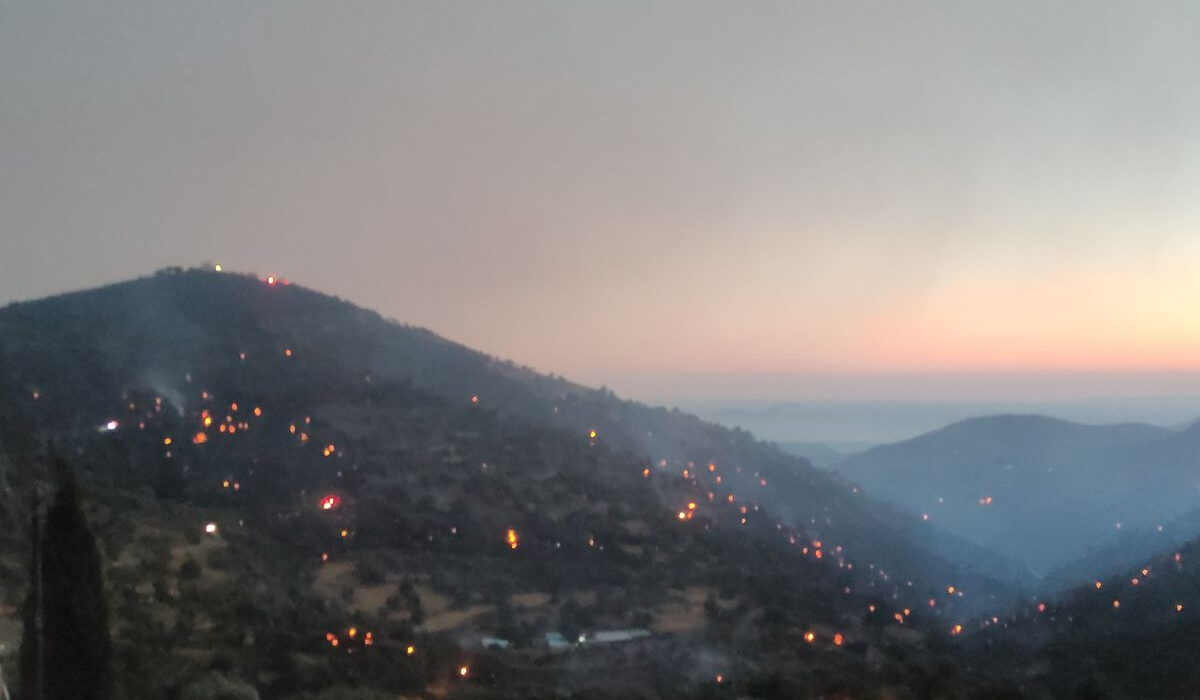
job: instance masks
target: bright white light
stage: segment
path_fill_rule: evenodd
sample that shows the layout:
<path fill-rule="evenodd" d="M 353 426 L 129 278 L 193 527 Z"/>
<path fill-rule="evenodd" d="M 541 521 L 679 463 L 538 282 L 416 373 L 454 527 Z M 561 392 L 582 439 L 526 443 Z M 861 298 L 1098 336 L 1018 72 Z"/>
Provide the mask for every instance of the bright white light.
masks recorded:
<path fill-rule="evenodd" d="M 204 529 L 207 534 L 214 535 L 216 534 L 218 529 L 217 524 L 213 522 L 210 522 L 206 524 Z"/>

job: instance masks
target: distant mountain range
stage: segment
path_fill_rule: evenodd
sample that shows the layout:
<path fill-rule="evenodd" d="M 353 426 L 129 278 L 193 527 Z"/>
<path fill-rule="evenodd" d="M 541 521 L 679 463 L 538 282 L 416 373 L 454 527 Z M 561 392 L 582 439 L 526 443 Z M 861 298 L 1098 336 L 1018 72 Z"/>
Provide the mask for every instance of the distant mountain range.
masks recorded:
<path fill-rule="evenodd" d="M 1117 554 L 1134 541 L 1137 547 L 1165 549 L 1200 534 L 1194 519 L 1181 517 L 1200 505 L 1200 425 L 1178 430 L 1136 423 L 1091 426 L 1035 415 L 999 415 L 966 420 L 906 441 L 876 447 L 838 462 L 834 470 L 861 484 L 870 493 L 916 511 L 922 519 L 1021 562 L 1042 575 L 1060 568 L 1059 578 L 1072 568 L 1071 562 L 1086 558 L 1098 577 L 1127 564 L 1129 557 Z"/>

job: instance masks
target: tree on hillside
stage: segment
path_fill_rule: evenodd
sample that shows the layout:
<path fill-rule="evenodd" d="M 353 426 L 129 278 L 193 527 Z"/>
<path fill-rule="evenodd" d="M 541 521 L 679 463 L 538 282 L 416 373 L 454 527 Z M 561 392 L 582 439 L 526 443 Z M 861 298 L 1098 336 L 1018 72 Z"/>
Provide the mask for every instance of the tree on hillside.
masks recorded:
<path fill-rule="evenodd" d="M 31 549 L 29 575 L 29 588 L 23 610 L 23 628 L 19 660 L 20 686 L 19 697 L 22 700 L 43 698 L 42 682 L 43 674 L 42 662 L 43 658 L 42 644 L 41 531 L 38 499 L 36 495 L 32 499 L 32 513 L 30 521 L 30 535 Z"/>
<path fill-rule="evenodd" d="M 30 603 L 27 607 L 26 620 L 34 622 L 22 640 L 22 700 L 111 700 L 113 693 L 112 650 L 102 578 L 100 553 L 83 511 L 78 484 L 74 475 L 65 464 L 59 463 L 60 485 L 46 513 L 44 529 L 40 537 L 34 532 L 34 569 L 31 573 Z M 28 683 L 23 678 L 28 669 L 41 669 Z"/>

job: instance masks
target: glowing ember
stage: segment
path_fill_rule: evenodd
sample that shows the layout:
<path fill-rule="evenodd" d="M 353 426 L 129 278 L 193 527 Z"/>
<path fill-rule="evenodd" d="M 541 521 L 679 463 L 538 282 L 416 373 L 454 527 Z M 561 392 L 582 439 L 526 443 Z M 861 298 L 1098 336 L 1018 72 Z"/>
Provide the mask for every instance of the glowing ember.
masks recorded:
<path fill-rule="evenodd" d="M 509 528 L 506 533 L 506 540 L 511 550 L 514 550 L 518 548 L 519 544 L 517 531 L 515 529 Z"/>
<path fill-rule="evenodd" d="M 465 665 L 459 667 L 458 671 L 458 675 L 463 678 L 467 677 L 469 673 L 469 667 Z"/>
<path fill-rule="evenodd" d="M 836 646 L 841 646 L 844 641 L 844 636 L 840 633 L 836 633 L 833 638 L 833 641 Z"/>
<path fill-rule="evenodd" d="M 199 432 L 194 435 L 192 442 L 197 445 L 206 443 L 208 440 L 207 435 L 203 432 Z"/>
<path fill-rule="evenodd" d="M 413 645 L 408 645 L 405 650 L 406 655 L 412 655 L 415 653 L 416 649 Z"/>
<path fill-rule="evenodd" d="M 340 505 L 340 497 L 330 493 L 321 500 L 321 506 L 322 510 L 331 510 Z"/>
<path fill-rule="evenodd" d="M 804 639 L 805 641 L 810 644 L 814 642 L 816 637 L 815 633 L 811 631 L 805 632 Z"/>

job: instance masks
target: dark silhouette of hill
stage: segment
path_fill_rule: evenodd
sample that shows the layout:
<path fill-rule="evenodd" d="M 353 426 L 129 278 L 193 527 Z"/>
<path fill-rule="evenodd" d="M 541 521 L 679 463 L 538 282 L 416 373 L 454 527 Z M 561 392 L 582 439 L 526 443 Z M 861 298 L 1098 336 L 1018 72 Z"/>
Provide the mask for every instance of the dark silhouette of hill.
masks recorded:
<path fill-rule="evenodd" d="M 931 520 L 975 542 L 1003 553 L 1044 574 L 1054 568 L 1090 555 L 1096 576 L 1119 569 L 1123 562 L 1114 550 L 1104 549 L 1148 528 L 1155 530 L 1200 504 L 1200 478 L 1193 465 L 1200 454 L 1200 431 L 1195 426 L 1181 432 L 1142 424 L 1087 426 L 1042 416 L 1002 415 L 964 421 L 901 443 L 884 445 L 846 459 L 835 469 L 863 484 L 869 492 L 928 515 Z M 1199 533 L 1181 520 L 1174 535 L 1177 542 Z M 1107 561 L 1098 553 L 1114 551 L 1113 558 Z"/>
<path fill-rule="evenodd" d="M 987 619 L 969 624 L 972 632 L 965 637 L 974 666 L 997 677 L 1023 677 L 1027 685 L 1053 697 L 1142 698 L 1190 698 L 1200 696 L 1200 669 L 1196 639 L 1200 631 L 1200 540 L 1194 540 L 1178 548 L 1143 557 L 1139 563 L 1117 575 L 1101 577 L 1066 591 L 1054 599 L 1037 599 L 994 621 Z"/>
<path fill-rule="evenodd" d="M 1012 592 L 990 575 L 998 566 L 987 553 L 861 493 L 856 486 L 739 431 L 712 425 L 677 411 L 647 407 L 492 357 L 296 285 L 198 270 L 169 270 L 148 278 L 0 309 L 0 438 L 10 459 L 1 470 L 9 495 L 38 484 L 47 443 L 69 456 L 98 503 L 94 521 L 109 560 L 122 697 L 160 697 L 197 683 L 224 683 L 199 674 L 210 671 L 265 684 L 271 697 L 289 697 L 306 686 L 368 685 L 396 692 L 493 684 L 505 698 L 588 689 L 697 689 L 732 674 L 740 689 L 795 683 L 855 695 L 894 685 L 932 682 L 917 658 L 934 663 L 942 683 L 971 687 L 939 644 L 950 622 L 974 609 L 999 607 Z M 537 643 L 543 632 L 650 627 L 633 665 L 621 652 L 594 651 L 569 664 Z M 484 652 L 474 645 L 486 635 L 502 636 L 515 644 L 512 653 Z M 0 567 L 5 590 L 20 590 L 19 565 Z M 19 498 L 7 497 L 4 516 L 22 523 Z M 975 563 L 959 568 L 946 557 Z"/>

